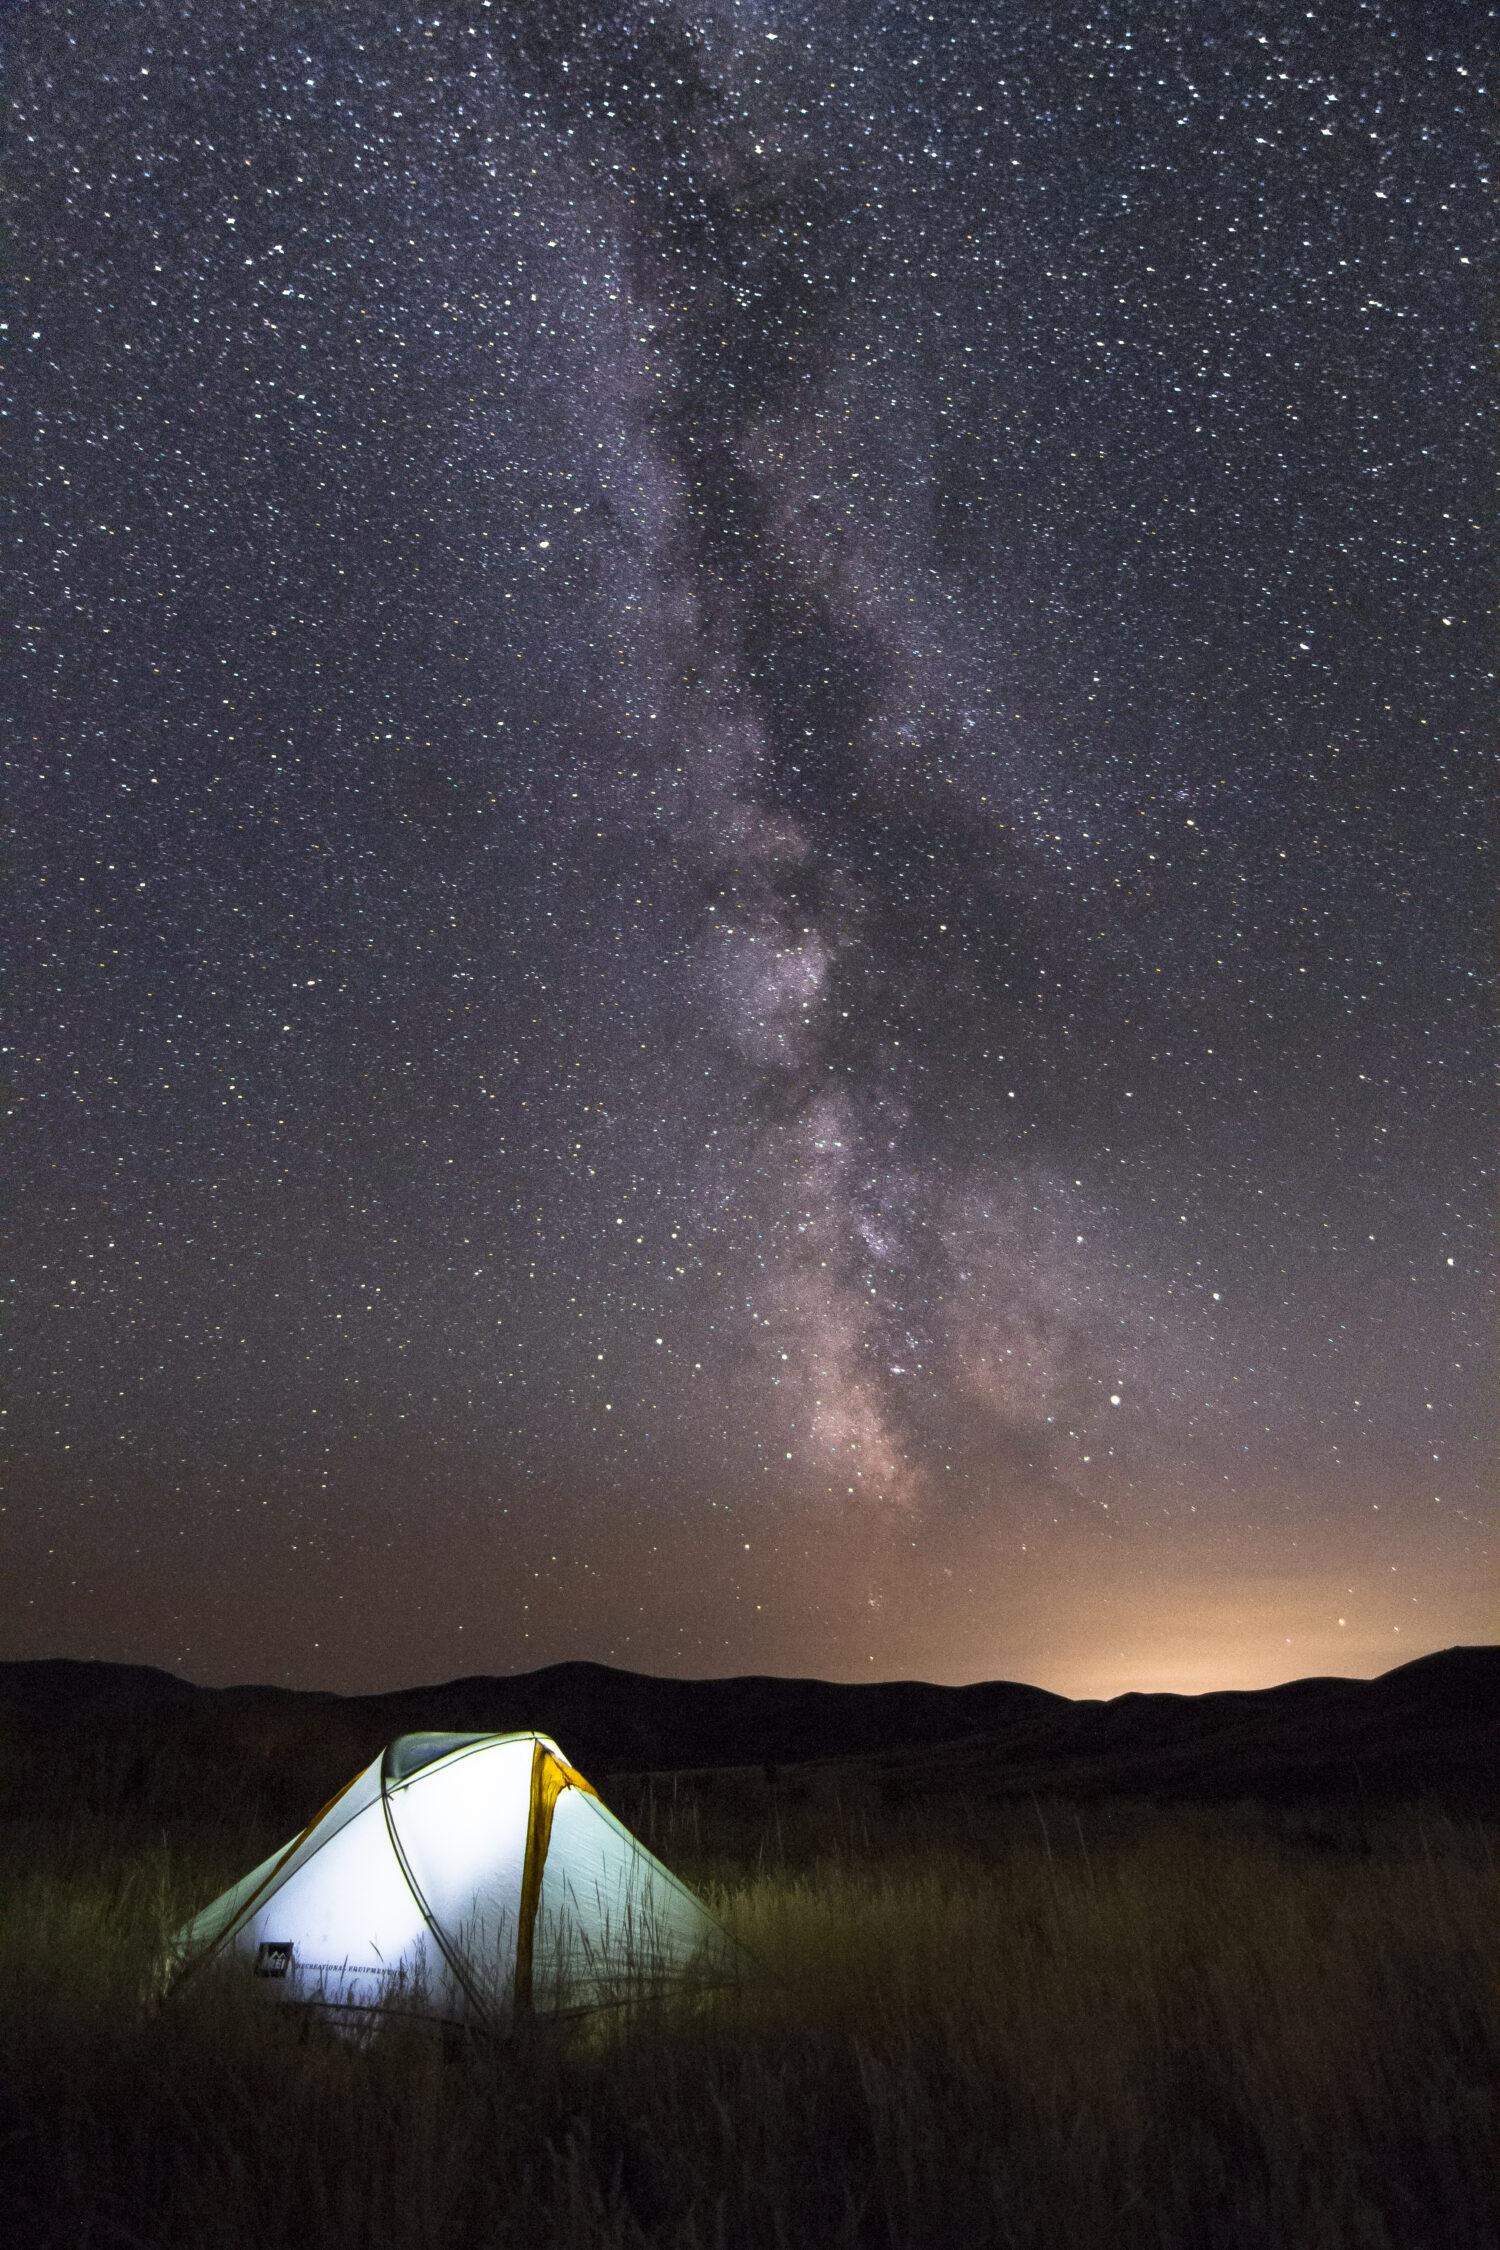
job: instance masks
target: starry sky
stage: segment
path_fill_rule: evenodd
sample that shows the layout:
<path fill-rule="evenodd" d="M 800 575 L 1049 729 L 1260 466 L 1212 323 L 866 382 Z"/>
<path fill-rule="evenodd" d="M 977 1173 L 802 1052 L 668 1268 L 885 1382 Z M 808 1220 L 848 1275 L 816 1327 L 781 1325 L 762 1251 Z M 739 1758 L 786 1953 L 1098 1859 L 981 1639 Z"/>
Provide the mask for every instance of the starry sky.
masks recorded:
<path fill-rule="evenodd" d="M 1407 0 L 921 6 L 342 0 L 28 0 L 5 22 L 12 545 L 8 1450 L 0 1544 L 2 1653 L 160 1662 L 200 1679 L 365 1689 L 582 1656 L 660 1672 L 1023 1678 L 1079 1695 L 1369 1672 L 1494 1629 L 1484 1359 L 1493 1124 L 1483 1089 L 1488 564 L 1481 409 L 1488 8 Z"/>

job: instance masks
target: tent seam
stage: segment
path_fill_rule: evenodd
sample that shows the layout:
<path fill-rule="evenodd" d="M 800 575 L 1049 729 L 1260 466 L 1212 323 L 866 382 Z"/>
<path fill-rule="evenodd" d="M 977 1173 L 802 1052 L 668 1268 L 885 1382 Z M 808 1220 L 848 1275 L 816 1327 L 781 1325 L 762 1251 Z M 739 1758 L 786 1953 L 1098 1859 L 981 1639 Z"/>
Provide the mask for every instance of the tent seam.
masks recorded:
<path fill-rule="evenodd" d="M 399 1838 L 389 1800 L 388 1769 L 391 1744 L 381 1758 L 380 1799 L 386 1827 L 395 1857 L 424 1921 L 465 1995 L 481 2017 L 488 2019 L 492 2013 L 455 1948 L 446 1938 L 416 1878 Z"/>

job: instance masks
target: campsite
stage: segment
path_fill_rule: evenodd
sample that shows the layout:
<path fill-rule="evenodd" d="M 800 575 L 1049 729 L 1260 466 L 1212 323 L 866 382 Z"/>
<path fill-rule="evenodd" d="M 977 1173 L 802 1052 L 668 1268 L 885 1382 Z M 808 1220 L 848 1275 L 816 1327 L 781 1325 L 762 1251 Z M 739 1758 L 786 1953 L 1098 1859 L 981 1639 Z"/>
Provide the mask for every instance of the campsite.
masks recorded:
<path fill-rule="evenodd" d="M 60 1663 L 0 1667 L 1 2197 L 9 2238 L 35 2245 L 462 2250 L 507 2246 L 909 2245 L 1431 2246 L 1494 2244 L 1497 2083 L 1496 1747 L 1500 1747 L 1500 1651 L 1472 1648 L 1425 1659 L 1374 1682 L 1323 1680 L 1248 1694 L 1082 1704 L 1001 1683 L 964 1690 L 786 1681 L 661 1682 L 584 1665 L 368 1699 L 193 1687 L 164 1673 Z M 648 1856 L 737 1953 L 733 1974 L 591 1994 L 593 2004 L 466 2023 L 408 2009 L 353 2039 L 321 2010 L 273 2005 L 278 1983 L 224 1957 L 165 1991 L 173 1938 L 363 1774 L 378 1841 L 382 1783 L 436 1806 L 443 1773 L 492 1774 L 498 1803 L 506 1760 L 589 1830 Z M 397 1809 L 420 1888 L 435 1826 Z"/>
<path fill-rule="evenodd" d="M 1496 0 L 1112 0 L 904 7 L 899 0 L 5 0 L 7 607 L 4 1476 L 0 1499 L 0 2250 L 1500 2250 L 1500 1612 L 1495 1609 L 1493 915 L 1492 241 Z"/>

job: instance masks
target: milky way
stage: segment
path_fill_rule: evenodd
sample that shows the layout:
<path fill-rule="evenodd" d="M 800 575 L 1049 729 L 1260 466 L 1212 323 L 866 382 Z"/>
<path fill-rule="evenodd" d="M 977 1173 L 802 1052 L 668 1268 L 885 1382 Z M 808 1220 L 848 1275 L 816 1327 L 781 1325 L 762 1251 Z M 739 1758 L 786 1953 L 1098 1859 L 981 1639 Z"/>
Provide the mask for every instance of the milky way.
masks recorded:
<path fill-rule="evenodd" d="M 687 1671 L 1020 1673 L 1061 1685 L 1206 1684 L 1383 1665 L 1484 1629 L 1483 1234 L 1491 1129 L 1480 1093 L 1486 572 L 1477 369 L 1483 301 L 1483 11 L 1409 8 L 675 8 L 74 5 L 12 12 L 13 374 L 24 628 L 11 705 L 16 1021 L 8 1653 L 125 1655 L 209 1676 L 360 1686 L 581 1655 Z"/>

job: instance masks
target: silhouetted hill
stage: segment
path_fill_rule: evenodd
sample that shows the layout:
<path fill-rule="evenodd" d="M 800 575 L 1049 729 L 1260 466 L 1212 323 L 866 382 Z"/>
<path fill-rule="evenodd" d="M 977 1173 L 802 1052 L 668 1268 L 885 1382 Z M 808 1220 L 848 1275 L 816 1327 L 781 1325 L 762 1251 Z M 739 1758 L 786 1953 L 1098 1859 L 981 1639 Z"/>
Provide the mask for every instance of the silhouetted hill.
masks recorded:
<path fill-rule="evenodd" d="M 1500 1762 L 1500 1648 L 1474 1646 L 1423 1657 L 1375 1680 L 1305 1679 L 1267 1690 L 1187 1696 L 1130 1694 L 1107 1702 L 1075 1701 L 1006 1681 L 952 1688 L 911 1681 L 852 1685 L 772 1677 L 666 1680 L 584 1662 L 358 1698 L 257 1686 L 205 1689 L 153 1668 L 58 1660 L 0 1665 L 0 1805 L 13 1814 L 69 1807 L 170 1818 L 240 1807 L 296 1821 L 395 1734 L 429 1728 L 477 1731 L 537 1728 L 554 1736 L 584 1771 L 604 1775 L 850 1764 L 890 1800 L 966 1793 L 993 1798 L 1041 1790 L 1070 1795 L 1137 1794 L 1178 1798 L 1429 1795 L 1468 1805 L 1494 1805 Z"/>
<path fill-rule="evenodd" d="M 1384 1801 L 1430 1797 L 1475 1810 L 1500 1808 L 1500 1647 L 1455 1648 L 1414 1661 L 1372 1681 L 1315 1677 L 1260 1691 L 1211 1693 L 1193 1697 L 1131 1694 L 1106 1702 L 1078 1702 L 975 1741 L 888 1754 L 877 1761 L 886 1799 L 981 1793 L 993 1798 L 1044 1788 L 1075 1797 L 1139 1794 L 1164 1799 L 1209 1801 L 1241 1796 L 1283 1801 L 1337 1795 Z"/>

